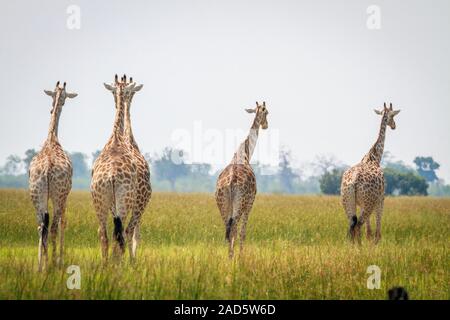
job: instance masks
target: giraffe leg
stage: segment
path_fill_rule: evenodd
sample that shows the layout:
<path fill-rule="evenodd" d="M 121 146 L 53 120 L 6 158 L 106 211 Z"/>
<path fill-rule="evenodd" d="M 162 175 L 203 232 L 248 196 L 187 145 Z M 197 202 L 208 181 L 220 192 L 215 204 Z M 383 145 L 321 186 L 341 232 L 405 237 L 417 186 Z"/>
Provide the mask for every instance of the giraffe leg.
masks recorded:
<path fill-rule="evenodd" d="M 370 218 L 369 216 L 366 220 L 366 236 L 369 241 L 372 240 L 373 234 L 372 235 L 371 222 Z"/>
<path fill-rule="evenodd" d="M 41 271 L 43 266 L 47 266 L 48 258 L 47 246 L 48 232 L 49 220 L 49 216 L 48 212 L 44 212 L 44 213 L 37 214 L 38 220 L 39 243 L 38 256 L 38 270 Z"/>
<path fill-rule="evenodd" d="M 51 225 L 50 232 L 50 236 L 52 248 L 52 264 L 55 265 L 56 263 L 56 255 L 57 249 L 56 238 L 58 233 L 58 229 L 60 221 L 61 213 L 61 206 L 55 203 L 54 206 L 53 220 Z"/>
<path fill-rule="evenodd" d="M 367 218 L 366 213 L 366 212 L 368 212 L 363 209 L 361 209 L 361 213 L 359 218 L 356 224 L 355 229 L 355 238 L 356 238 L 359 245 L 361 245 L 362 238 L 361 229 L 364 224 L 365 223 Z"/>
<path fill-rule="evenodd" d="M 63 267 L 64 263 L 64 246 L 66 221 L 65 220 L 65 211 L 66 209 L 65 202 L 63 206 L 62 204 L 60 219 L 60 229 L 59 248 L 59 259 L 58 263 L 60 267 Z"/>
<path fill-rule="evenodd" d="M 361 230 L 361 229 L 365 222 L 369 225 L 370 223 L 370 214 L 371 216 L 373 210 L 373 206 L 371 205 L 366 205 L 365 207 L 361 208 L 361 213 L 358 219 L 358 222 L 355 229 L 356 231 L 356 235 L 358 239 L 358 243 L 361 244 L 362 237 Z M 370 230 L 370 225 L 367 229 Z"/>
<path fill-rule="evenodd" d="M 216 191 L 216 195 L 215 195 L 217 206 L 218 206 L 221 217 L 226 227 L 228 219 L 231 215 L 232 213 L 230 197 L 230 190 L 227 188 L 221 188 L 220 190 Z"/>
<path fill-rule="evenodd" d="M 139 228 L 140 220 L 142 213 L 143 212 L 135 212 L 132 216 L 125 232 L 129 250 L 130 260 L 132 262 L 134 261 L 136 257 L 136 253 L 139 236 Z"/>
<path fill-rule="evenodd" d="M 229 242 L 229 258 L 232 259 L 234 255 L 234 245 L 236 240 L 237 234 L 237 228 L 240 218 L 242 214 L 241 205 L 242 200 L 240 192 L 236 192 L 236 193 L 232 195 L 232 204 L 231 206 L 232 210 L 231 217 L 230 215 L 226 224 L 226 238 Z"/>
<path fill-rule="evenodd" d="M 349 222 L 348 237 L 353 243 L 357 232 L 357 224 L 358 220 L 356 214 L 356 194 L 354 184 L 349 184 L 351 185 L 346 185 L 341 187 L 342 197 L 342 203 Z"/>
<path fill-rule="evenodd" d="M 237 224 L 234 224 L 231 229 L 230 231 L 229 240 L 229 258 L 232 259 L 233 259 L 234 255 L 234 247 L 237 234 Z"/>
<path fill-rule="evenodd" d="M 108 259 L 109 243 L 107 232 L 107 222 L 106 220 L 107 216 L 107 212 L 105 211 L 102 213 L 98 213 L 99 223 L 99 227 L 98 232 L 101 244 L 101 248 L 103 263 L 107 263 Z"/>
<path fill-rule="evenodd" d="M 243 252 L 244 244 L 246 236 L 246 227 L 248 219 L 249 213 L 247 212 L 243 215 L 242 219 L 242 223 L 240 231 L 240 254 L 244 253 Z"/>
<path fill-rule="evenodd" d="M 48 191 L 47 176 L 40 176 L 38 177 L 30 177 L 30 184 L 29 188 L 32 202 L 35 209 L 36 219 L 38 227 L 39 242 L 38 247 L 38 270 L 42 271 L 43 266 L 47 261 L 47 242 L 49 221 L 48 206 Z"/>
<path fill-rule="evenodd" d="M 132 249 L 134 257 L 135 259 L 136 257 L 136 253 L 138 244 L 140 240 L 140 224 L 139 222 L 136 226 L 134 231 L 132 240 L 133 244 Z"/>
<path fill-rule="evenodd" d="M 378 206 L 376 210 L 376 230 L 374 243 L 377 244 L 381 239 L 381 220 L 383 212 L 384 204 L 384 199 L 382 199 Z"/>
<path fill-rule="evenodd" d="M 246 207 L 242 217 L 242 223 L 240 233 L 240 254 L 242 254 L 246 237 L 246 229 L 249 216 L 254 200 L 254 196 L 247 201 Z"/>

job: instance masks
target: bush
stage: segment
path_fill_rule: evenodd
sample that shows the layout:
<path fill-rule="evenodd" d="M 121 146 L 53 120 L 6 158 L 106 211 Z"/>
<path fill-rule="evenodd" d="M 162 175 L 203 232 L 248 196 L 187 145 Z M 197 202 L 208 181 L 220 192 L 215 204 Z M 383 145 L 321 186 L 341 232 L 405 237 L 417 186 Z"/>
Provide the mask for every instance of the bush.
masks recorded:
<path fill-rule="evenodd" d="M 335 168 L 331 172 L 327 171 L 321 176 L 319 180 L 320 188 L 321 192 L 325 194 L 331 195 L 335 195 L 340 193 L 340 188 L 343 172 L 343 171 Z"/>

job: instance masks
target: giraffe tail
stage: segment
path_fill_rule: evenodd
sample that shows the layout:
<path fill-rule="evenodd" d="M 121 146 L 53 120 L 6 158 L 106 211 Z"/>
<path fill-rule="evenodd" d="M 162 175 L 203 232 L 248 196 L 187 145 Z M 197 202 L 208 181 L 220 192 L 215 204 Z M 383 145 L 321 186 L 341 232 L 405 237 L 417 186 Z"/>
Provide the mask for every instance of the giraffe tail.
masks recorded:
<path fill-rule="evenodd" d="M 40 217 L 41 231 L 41 237 L 43 244 L 47 243 L 49 224 L 49 215 L 48 211 L 45 212 L 41 213 Z M 46 203 L 47 205 L 50 197 L 50 177 L 51 179 L 50 169 L 47 169 L 47 172 L 45 173 L 47 186 L 47 196 Z"/>
<path fill-rule="evenodd" d="M 237 192 L 236 191 L 235 187 L 232 182 L 230 186 L 230 195 L 231 211 L 231 215 L 228 219 L 226 226 L 226 232 L 225 237 L 227 241 L 231 241 L 231 232 L 237 220 L 238 215 L 239 199 L 239 193 Z"/>
<path fill-rule="evenodd" d="M 123 249 L 125 245 L 125 241 L 123 235 L 123 227 L 122 220 L 118 214 L 117 212 L 117 208 L 115 191 L 114 180 L 112 180 L 112 191 L 113 201 L 115 209 L 113 221 L 114 223 L 114 233 L 113 231 L 114 239 L 119 243 L 119 247 Z"/>
<path fill-rule="evenodd" d="M 227 223 L 226 228 L 226 233 L 225 237 L 227 241 L 230 241 L 231 230 L 233 226 L 234 222 L 234 218 L 232 217 L 230 217 Z"/>
<path fill-rule="evenodd" d="M 356 215 L 355 215 L 351 217 L 350 226 L 350 231 L 353 231 L 357 224 L 358 220 Z"/>

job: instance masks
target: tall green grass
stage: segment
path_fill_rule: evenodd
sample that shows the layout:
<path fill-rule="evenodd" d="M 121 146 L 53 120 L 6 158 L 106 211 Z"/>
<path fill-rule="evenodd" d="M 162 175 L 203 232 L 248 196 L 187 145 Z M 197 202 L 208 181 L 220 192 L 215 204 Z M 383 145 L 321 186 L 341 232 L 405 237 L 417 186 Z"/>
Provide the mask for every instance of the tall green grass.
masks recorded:
<path fill-rule="evenodd" d="M 338 197 L 261 195 L 257 197 L 249 219 L 245 252 L 232 261 L 228 259 L 223 226 L 212 194 L 185 194 L 155 193 L 145 214 L 141 230 L 142 238 L 138 252 L 138 262 L 131 266 L 127 254 L 121 264 L 102 265 L 97 231 L 98 225 L 88 192 L 72 192 L 69 198 L 67 215 L 65 267 L 61 269 L 52 267 L 41 273 L 37 272 L 37 228 L 35 214 L 26 190 L 1 190 L 0 195 L 0 299 L 385 299 L 387 289 L 398 284 L 406 288 L 413 299 L 450 299 L 449 282 L 450 199 L 424 198 L 386 198 L 381 241 L 376 247 L 364 239 L 361 247 L 349 243 L 346 238 L 347 222 Z M 69 276 L 64 268 L 71 264 L 81 266 L 81 290 L 69 290 L 65 284 Z M 366 286 L 368 275 L 366 271 L 369 264 L 381 267 L 381 289 L 369 290 Z"/>

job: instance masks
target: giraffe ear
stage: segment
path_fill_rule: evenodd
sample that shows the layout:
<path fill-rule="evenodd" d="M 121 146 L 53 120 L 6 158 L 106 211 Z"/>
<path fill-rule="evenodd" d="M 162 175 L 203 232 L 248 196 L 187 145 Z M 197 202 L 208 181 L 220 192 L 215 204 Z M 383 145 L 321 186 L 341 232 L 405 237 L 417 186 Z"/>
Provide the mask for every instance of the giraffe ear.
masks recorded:
<path fill-rule="evenodd" d="M 376 109 L 374 109 L 374 112 L 379 115 L 382 115 L 383 112 Z"/>
<path fill-rule="evenodd" d="M 75 93 L 66 93 L 66 97 L 70 98 L 74 98 L 79 94 Z"/>
<path fill-rule="evenodd" d="M 256 109 L 246 109 L 245 108 L 246 112 L 251 113 L 256 113 Z"/>
<path fill-rule="evenodd" d="M 135 86 L 133 90 L 131 91 L 135 92 L 140 91 L 142 89 L 143 85 L 144 84 L 140 84 L 140 85 Z"/>
<path fill-rule="evenodd" d="M 400 113 L 401 110 L 397 110 L 392 112 L 394 113 L 391 115 L 395 116 Z"/>
<path fill-rule="evenodd" d="M 105 88 L 110 91 L 114 91 L 114 87 L 108 84 L 104 83 Z"/>
<path fill-rule="evenodd" d="M 47 94 L 49 96 L 53 97 L 54 93 L 53 91 L 48 90 L 44 90 L 45 94 Z"/>

